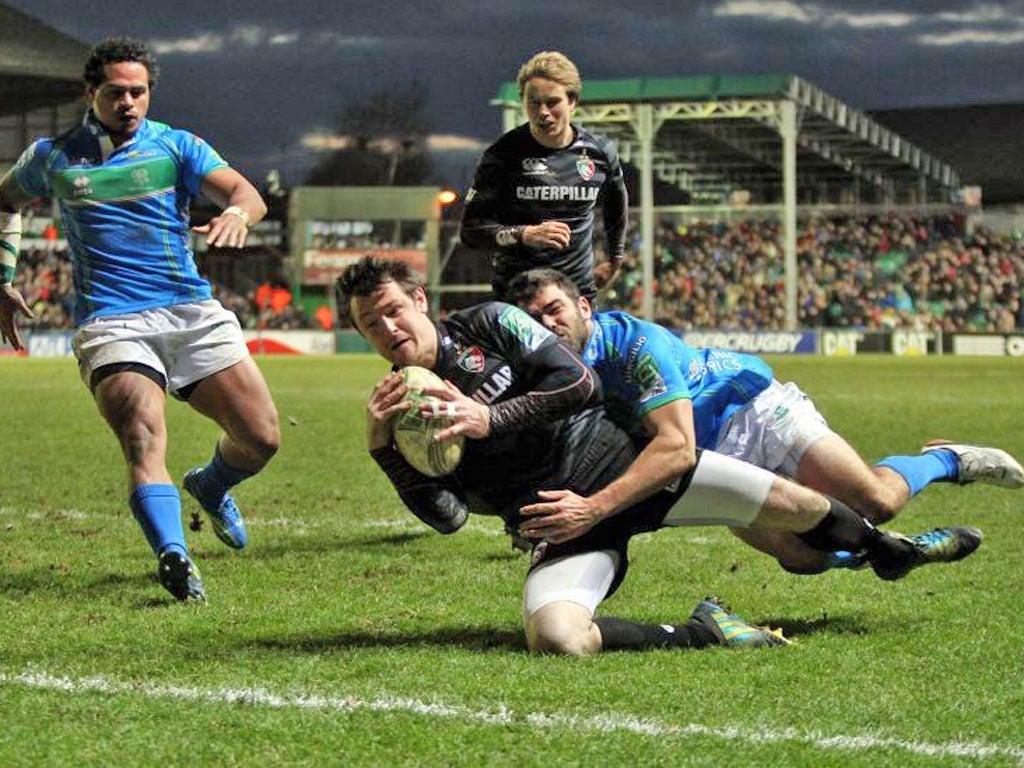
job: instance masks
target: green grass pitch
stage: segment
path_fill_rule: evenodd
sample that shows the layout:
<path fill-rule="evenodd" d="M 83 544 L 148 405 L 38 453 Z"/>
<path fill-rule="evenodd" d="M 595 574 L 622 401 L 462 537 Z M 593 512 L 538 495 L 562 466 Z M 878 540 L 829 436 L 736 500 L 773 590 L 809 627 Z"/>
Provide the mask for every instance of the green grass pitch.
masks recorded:
<path fill-rule="evenodd" d="M 783 626 L 796 643 L 789 648 L 601 655 L 583 660 L 526 654 L 521 631 L 521 586 L 527 559 L 512 552 L 495 519 L 477 519 L 454 537 L 437 536 L 407 513 L 363 448 L 366 397 L 386 367 L 370 355 L 327 359 L 260 359 L 281 415 L 284 445 L 272 464 L 236 494 L 249 523 L 250 547 L 243 553 L 228 551 L 206 525 L 187 535 L 210 597 L 207 606 L 175 604 L 156 582 L 153 559 L 126 507 L 126 476 L 118 448 L 69 361 L 0 359 L 0 433 L 3 441 L 0 498 L 0 765 L 667 765 L 903 766 L 1024 764 L 1024 642 L 1020 628 L 1024 587 L 1024 493 L 982 486 L 933 486 L 915 499 L 891 527 L 909 533 L 959 521 L 979 526 L 987 536 L 977 555 L 960 563 L 924 568 L 895 583 L 880 582 L 869 571 L 797 578 L 715 528 L 663 531 L 635 539 L 629 579 L 603 612 L 643 621 L 680 621 L 704 594 L 718 594 L 747 619 Z M 933 436 L 996 444 L 1024 457 L 1024 364 L 1015 359 L 773 358 L 779 379 L 798 381 L 834 426 L 872 462 L 890 453 L 914 452 Z M 168 405 L 172 477 L 207 460 L 218 432 L 214 425 L 173 400 Z M 185 521 L 199 509 L 186 498 Z"/>

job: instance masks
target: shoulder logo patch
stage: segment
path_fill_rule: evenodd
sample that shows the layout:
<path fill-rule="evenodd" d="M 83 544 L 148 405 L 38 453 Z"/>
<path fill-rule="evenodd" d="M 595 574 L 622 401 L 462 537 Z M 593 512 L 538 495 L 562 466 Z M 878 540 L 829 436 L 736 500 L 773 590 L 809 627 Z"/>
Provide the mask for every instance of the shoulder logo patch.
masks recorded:
<path fill-rule="evenodd" d="M 499 324 L 511 332 L 530 351 L 536 351 L 544 341 L 553 335 L 520 308 L 508 305 L 500 314 L 498 320 Z"/>

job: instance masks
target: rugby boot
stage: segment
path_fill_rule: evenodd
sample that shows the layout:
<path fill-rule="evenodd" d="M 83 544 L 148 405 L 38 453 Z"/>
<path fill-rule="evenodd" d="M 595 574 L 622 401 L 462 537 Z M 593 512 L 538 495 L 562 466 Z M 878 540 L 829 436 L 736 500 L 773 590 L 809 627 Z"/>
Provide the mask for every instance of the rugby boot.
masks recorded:
<path fill-rule="evenodd" d="M 210 518 L 215 534 L 224 544 L 234 549 L 243 549 L 247 544 L 247 534 L 244 520 L 241 513 L 230 494 L 224 494 L 217 504 L 208 504 L 201 485 L 200 473 L 201 469 L 196 468 L 186 473 L 182 484 L 184 488 L 200 505 L 207 513 Z"/>
<path fill-rule="evenodd" d="M 948 450 L 956 456 L 958 467 L 957 483 L 963 485 L 978 481 L 1006 488 L 1017 488 L 1024 487 L 1024 467 L 1007 452 L 997 448 L 956 443 L 939 439 L 930 441 L 922 447 L 922 454 L 938 450 Z"/>
<path fill-rule="evenodd" d="M 186 556 L 175 550 L 165 550 L 158 558 L 158 578 L 162 586 L 170 592 L 177 600 L 187 601 L 206 602 L 206 597 L 199 571 L 193 562 Z"/>
<path fill-rule="evenodd" d="M 787 645 L 791 642 L 783 636 L 781 629 L 777 630 L 750 625 L 737 615 L 733 614 L 716 597 L 707 597 L 697 604 L 691 618 L 709 629 L 719 640 L 722 645 L 729 647 L 761 647 L 781 645 Z"/>
<path fill-rule="evenodd" d="M 898 564 L 883 566 L 877 563 L 871 563 L 876 575 L 885 580 L 895 580 L 901 578 L 915 568 L 931 563 L 952 562 L 966 558 L 978 549 L 983 537 L 982 532 L 976 528 L 964 526 L 951 526 L 909 536 L 891 534 L 906 542 L 911 550 L 905 561 Z"/>

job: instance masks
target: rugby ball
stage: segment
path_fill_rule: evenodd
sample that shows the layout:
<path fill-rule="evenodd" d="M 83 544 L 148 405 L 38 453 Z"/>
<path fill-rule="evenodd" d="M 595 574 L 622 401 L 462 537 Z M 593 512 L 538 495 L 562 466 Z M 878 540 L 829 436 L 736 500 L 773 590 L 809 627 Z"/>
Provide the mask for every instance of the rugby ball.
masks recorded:
<path fill-rule="evenodd" d="M 436 441 L 435 434 L 449 425 L 450 421 L 442 417 L 425 417 L 420 414 L 419 407 L 421 403 L 442 402 L 437 398 L 422 395 L 423 387 L 443 388 L 443 381 L 429 369 L 416 366 L 407 366 L 399 371 L 409 390 L 406 399 L 413 404 L 410 408 L 397 416 L 393 422 L 392 431 L 395 446 L 410 465 L 423 474 L 432 477 L 439 477 L 452 473 L 458 466 L 462 458 L 465 440 L 462 435 L 443 441 Z"/>

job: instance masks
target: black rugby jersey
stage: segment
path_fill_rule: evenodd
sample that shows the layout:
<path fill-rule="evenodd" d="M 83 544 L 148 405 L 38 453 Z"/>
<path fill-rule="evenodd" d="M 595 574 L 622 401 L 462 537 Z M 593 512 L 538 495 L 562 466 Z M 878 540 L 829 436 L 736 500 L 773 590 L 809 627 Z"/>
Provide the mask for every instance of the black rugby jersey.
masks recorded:
<path fill-rule="evenodd" d="M 636 455 L 635 447 L 628 435 L 612 422 L 599 404 L 599 382 L 575 351 L 517 307 L 499 302 L 488 302 L 453 313 L 438 325 L 439 355 L 433 371 L 472 398 L 491 407 L 492 435 L 479 440 L 467 439 L 462 460 L 453 475 L 430 479 L 410 466 L 393 446 L 370 451 L 412 513 L 442 534 L 454 533 L 466 522 L 469 513 L 501 516 L 510 534 L 519 527 L 521 506 L 537 501 L 537 490 L 567 488 L 587 497 L 625 473 Z M 625 544 L 633 534 L 657 529 L 669 508 L 687 489 L 692 471 L 674 491 L 665 490 L 602 522 L 581 537 L 535 550 L 533 562 L 585 551 L 611 549 L 620 551 L 625 564 Z M 616 584 L 625 572 L 619 567 Z"/>
<path fill-rule="evenodd" d="M 488 302 L 453 313 L 438 324 L 439 356 L 433 371 L 473 399 L 491 407 L 492 434 L 482 440 L 467 439 L 462 461 L 452 477 L 434 479 L 418 474 L 390 447 L 372 453 L 390 477 L 408 507 L 426 522 L 437 527 L 431 507 L 437 502 L 436 489 L 444 487 L 468 503 L 471 512 L 502 516 L 508 523 L 518 518 L 518 508 L 540 488 L 561 488 L 576 475 L 601 476 L 608 460 L 627 458 L 616 474 L 626 467 L 634 452 L 629 438 L 603 415 L 598 380 L 573 349 L 518 307 L 499 302 Z M 607 433 L 615 447 L 609 448 L 598 436 Z M 412 487 L 427 493 L 408 493 Z"/>
<path fill-rule="evenodd" d="M 568 275 L 585 295 L 592 299 L 596 296 L 592 242 L 595 204 L 601 199 L 609 256 L 620 257 L 625 247 L 627 196 L 621 168 L 613 141 L 574 125 L 575 139 L 566 148 L 550 149 L 536 142 L 526 124 L 507 133 L 485 151 L 477 166 L 473 186 L 467 194 L 461 229 L 461 240 L 469 247 L 494 253 L 494 291 L 499 298 L 504 298 L 508 282 L 517 274 L 536 267 L 552 267 Z M 569 246 L 562 250 L 530 248 L 519 243 L 517 226 L 537 224 L 553 220 L 564 221 L 571 229 Z"/>

